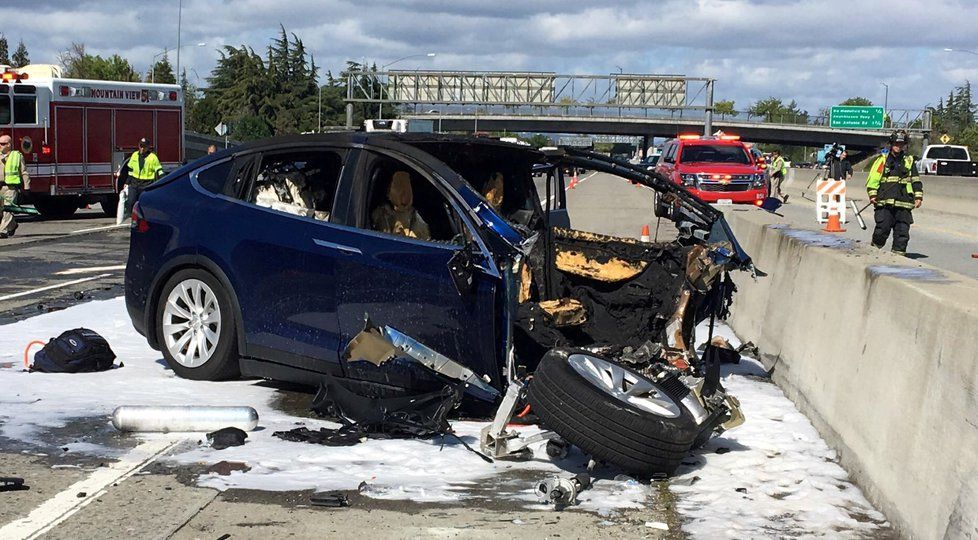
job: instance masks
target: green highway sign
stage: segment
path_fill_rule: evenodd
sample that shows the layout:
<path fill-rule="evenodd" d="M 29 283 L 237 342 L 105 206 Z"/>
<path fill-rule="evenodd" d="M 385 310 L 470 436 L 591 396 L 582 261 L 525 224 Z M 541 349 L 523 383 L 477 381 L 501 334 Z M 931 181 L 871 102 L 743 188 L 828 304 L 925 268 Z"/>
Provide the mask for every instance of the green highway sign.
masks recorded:
<path fill-rule="evenodd" d="M 884 112 L 883 107 L 871 106 L 833 106 L 830 111 L 830 128 L 836 128 L 859 129 L 883 129 L 884 125 Z"/>

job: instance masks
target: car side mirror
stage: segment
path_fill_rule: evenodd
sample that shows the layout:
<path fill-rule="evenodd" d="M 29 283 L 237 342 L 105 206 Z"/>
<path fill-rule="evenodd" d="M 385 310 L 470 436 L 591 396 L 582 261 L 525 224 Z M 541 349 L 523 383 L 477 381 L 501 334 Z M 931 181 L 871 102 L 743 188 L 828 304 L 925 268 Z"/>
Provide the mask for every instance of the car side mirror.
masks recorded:
<path fill-rule="evenodd" d="M 457 291 L 461 295 L 466 295 L 473 289 L 475 280 L 475 266 L 473 262 L 473 244 L 469 243 L 460 249 L 458 249 L 448 262 L 448 269 Z"/>

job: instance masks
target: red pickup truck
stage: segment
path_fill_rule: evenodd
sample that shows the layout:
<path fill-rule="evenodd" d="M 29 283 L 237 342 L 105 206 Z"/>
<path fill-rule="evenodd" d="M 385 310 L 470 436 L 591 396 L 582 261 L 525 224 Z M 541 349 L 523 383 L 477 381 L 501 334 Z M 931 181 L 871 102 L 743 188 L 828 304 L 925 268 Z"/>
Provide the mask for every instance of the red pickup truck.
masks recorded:
<path fill-rule="evenodd" d="M 657 171 L 683 186 L 706 202 L 715 203 L 739 203 L 760 205 L 769 194 L 769 181 L 763 163 L 754 157 L 747 145 L 739 140 L 738 136 L 703 137 L 696 135 L 682 135 L 665 143 L 662 156 L 656 167 Z"/>

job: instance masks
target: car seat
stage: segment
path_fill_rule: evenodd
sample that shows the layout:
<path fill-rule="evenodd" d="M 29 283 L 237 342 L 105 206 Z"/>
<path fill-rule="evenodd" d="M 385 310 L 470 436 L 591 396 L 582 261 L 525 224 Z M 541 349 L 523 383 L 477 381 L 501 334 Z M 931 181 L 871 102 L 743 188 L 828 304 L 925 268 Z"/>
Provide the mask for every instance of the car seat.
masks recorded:
<path fill-rule="evenodd" d="M 307 180 L 304 174 L 296 170 L 286 171 L 267 170 L 259 175 L 255 199 L 255 204 L 290 214 L 321 219 L 328 219 L 328 212 L 318 212 L 326 217 L 320 218 L 317 214 L 313 201 L 307 188 Z"/>

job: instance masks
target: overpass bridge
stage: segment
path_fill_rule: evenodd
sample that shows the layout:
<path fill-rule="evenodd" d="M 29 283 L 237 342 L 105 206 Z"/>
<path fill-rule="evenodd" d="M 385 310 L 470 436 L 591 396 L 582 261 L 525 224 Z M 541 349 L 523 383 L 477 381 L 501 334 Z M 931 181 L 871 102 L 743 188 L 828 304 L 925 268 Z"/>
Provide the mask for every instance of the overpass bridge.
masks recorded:
<path fill-rule="evenodd" d="M 502 131 L 626 135 L 647 137 L 670 137 L 690 132 L 710 134 L 718 129 L 737 134 L 749 141 L 802 146 L 818 146 L 838 142 L 857 152 L 878 149 L 892 129 L 902 128 L 927 138 L 930 131 L 930 112 L 925 110 L 889 110 L 886 130 L 831 128 L 827 117 L 802 114 L 786 118 L 759 117 L 744 113 L 716 117 L 714 101 L 715 79 L 653 74 L 565 75 L 548 72 L 478 72 L 468 71 L 346 71 L 347 128 L 352 128 L 354 107 L 362 107 L 365 117 L 383 118 L 385 113 L 411 119 L 424 130 L 441 131 Z"/>
<path fill-rule="evenodd" d="M 499 131 L 623 135 L 649 137 L 673 137 L 685 133 L 703 133 L 706 125 L 706 119 L 676 118 L 498 115 L 458 114 L 409 114 L 401 114 L 416 126 L 420 123 L 434 131 Z M 711 132 L 718 129 L 730 134 L 740 135 L 745 141 L 800 146 L 820 146 L 832 143 L 842 144 L 856 153 L 872 151 L 884 144 L 889 134 L 890 130 L 847 130 L 815 125 L 781 124 L 717 119 L 712 122 Z"/>

